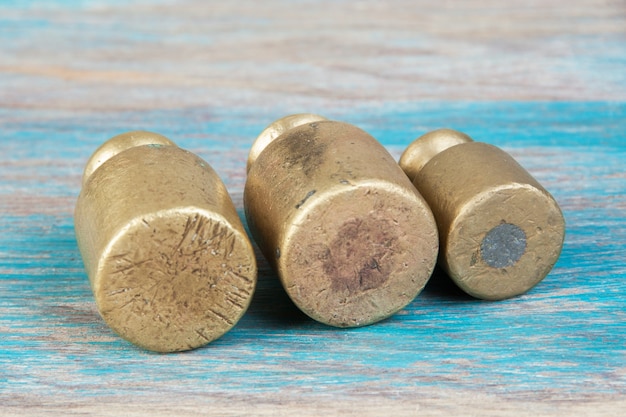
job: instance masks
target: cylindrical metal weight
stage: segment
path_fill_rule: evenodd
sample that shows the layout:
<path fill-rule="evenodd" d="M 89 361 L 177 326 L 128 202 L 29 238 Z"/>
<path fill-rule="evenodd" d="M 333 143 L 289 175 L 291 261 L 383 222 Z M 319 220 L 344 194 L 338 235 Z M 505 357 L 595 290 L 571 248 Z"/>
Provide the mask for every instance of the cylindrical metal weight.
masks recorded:
<path fill-rule="evenodd" d="M 319 116 L 304 114 L 291 116 L 274 122 L 257 139 L 250 154 L 248 175 L 244 193 L 244 204 L 250 229 L 265 256 L 275 268 L 288 295 L 303 312 L 320 322 L 339 327 L 352 327 L 370 324 L 388 317 L 406 306 L 423 288 L 434 268 L 438 246 L 437 230 L 432 213 L 425 202 L 384 147 L 364 131 L 346 123 L 326 120 Z"/>
<path fill-rule="evenodd" d="M 507 153 L 494 146 L 474 141 L 466 135 L 449 129 L 440 129 L 426 134 L 410 144 L 400 159 L 400 165 L 433 210 L 439 228 L 440 244 L 439 262 L 459 287 L 474 297 L 491 300 L 500 300 L 525 293 L 543 279 L 556 263 L 562 248 L 565 230 L 564 218 L 556 201 L 538 182 Z"/>
<path fill-rule="evenodd" d="M 256 283 L 256 262 L 251 244 L 224 185 L 213 169 L 199 157 L 179 148 L 165 137 L 149 132 L 130 132 L 110 139 L 95 152 L 87 164 L 75 211 L 75 226 L 77 239 L 99 312 L 107 324 L 122 337 L 143 348 L 161 352 L 182 351 L 202 346 L 221 336 L 236 324 L 249 305 Z"/>

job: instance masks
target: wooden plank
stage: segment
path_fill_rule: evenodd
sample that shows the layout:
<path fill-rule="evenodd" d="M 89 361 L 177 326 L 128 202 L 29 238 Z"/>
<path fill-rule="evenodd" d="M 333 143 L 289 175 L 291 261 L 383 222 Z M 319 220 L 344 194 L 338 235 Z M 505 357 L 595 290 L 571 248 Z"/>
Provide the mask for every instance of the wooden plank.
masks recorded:
<path fill-rule="evenodd" d="M 378 2 L 271 2 L 263 3 L 161 2 L 4 2 L 0 6 L 0 212 L 0 415 L 198 415 L 383 415 L 615 415 L 626 408 L 626 142 L 626 11 L 621 1 L 506 3 L 472 1 L 438 7 L 419 1 L 398 1 L 394 8 Z M 259 285 L 248 313 L 230 333 L 203 349 L 177 355 L 159 355 L 137 349 L 114 335 L 98 316 L 74 237 L 72 213 L 85 160 L 107 138 L 129 129 L 154 129 L 206 159 L 223 178 L 241 214 L 246 155 L 253 138 L 273 119 L 298 111 L 315 111 L 335 119 L 349 121 L 371 132 L 397 157 L 411 140 L 432 128 L 452 127 L 510 151 L 560 201 L 568 224 L 564 253 L 546 280 L 524 296 L 501 302 L 482 302 L 463 295 L 438 271 L 422 294 L 401 313 L 373 326 L 348 330 L 329 328 L 308 319 L 292 305 L 260 254 Z"/>
<path fill-rule="evenodd" d="M 289 0 L 264 2 L 263 7 L 251 0 L 233 3 L 189 1 L 182 3 L 142 1 L 130 3 L 117 0 L 105 3 L 67 2 L 18 3 L 3 7 L 0 34 L 5 41 L 0 49 L 0 71 L 4 76 L 3 106 L 42 109 L 103 110 L 149 108 L 274 106 L 277 102 L 296 111 L 324 108 L 432 99 L 507 100 L 624 100 L 626 94 L 624 45 L 626 40 L 626 12 L 623 0 L 550 0 L 539 2 L 474 0 L 436 4 L 423 0 L 399 0 L 389 4 L 377 1 L 301 2 L 296 6 Z"/>
<path fill-rule="evenodd" d="M 327 401 L 344 405 L 356 401 L 352 413 L 362 415 L 364 405 L 373 416 L 380 408 L 407 412 L 418 406 L 427 414 L 457 412 L 470 404 L 487 413 L 483 400 L 492 405 L 494 414 L 505 409 L 517 416 L 526 402 L 536 403 L 526 411 L 549 415 L 552 411 L 603 410 L 609 416 L 626 392 L 625 321 L 624 299 L 625 281 L 626 201 L 623 162 L 626 158 L 626 147 L 621 136 L 625 126 L 626 105 L 618 104 L 477 103 L 453 106 L 454 110 L 442 111 L 443 102 L 428 106 L 420 102 L 406 112 L 370 110 L 370 116 L 379 118 L 378 126 L 389 126 L 381 137 L 396 156 L 415 124 L 439 125 L 447 122 L 448 112 L 454 112 L 459 126 L 481 138 L 510 150 L 555 196 L 564 209 L 569 230 L 561 259 L 549 277 L 526 296 L 491 304 L 464 297 L 439 275 L 408 308 L 391 319 L 370 327 L 350 330 L 331 329 L 306 318 L 293 307 L 265 262 L 261 260 L 260 283 L 250 310 L 234 330 L 206 348 L 182 355 L 157 355 L 142 351 L 117 338 L 98 318 L 74 238 L 71 211 L 79 186 L 80 164 L 102 138 L 90 138 L 80 127 L 91 125 L 92 119 L 56 120 L 37 127 L 25 122 L 15 126 L 3 145 L 1 168 L 2 220 L 0 242 L 0 328 L 3 398 L 7 411 L 19 413 L 31 406 L 54 414 L 70 404 L 76 412 L 113 413 L 135 400 L 134 412 L 140 413 L 145 402 L 165 413 L 180 401 L 190 409 L 212 407 L 214 398 L 219 411 L 236 413 L 259 403 L 260 410 L 300 411 L 300 406 L 315 404 L 309 413 L 334 409 Z M 212 145 L 213 128 L 192 112 L 142 112 L 141 119 L 153 121 L 148 127 L 170 133 L 179 125 L 198 132 L 194 138 L 183 134 L 179 143 L 206 157 L 226 179 L 240 210 L 247 140 L 226 134 L 227 148 Z M 239 124 L 260 127 L 267 121 L 233 113 L 220 119 L 216 130 L 227 130 Z M 548 143 L 527 133 L 515 136 L 530 116 L 537 121 L 536 134 L 550 136 Z M 492 114 L 508 109 L 509 116 L 499 118 L 487 128 L 476 114 Z M 128 123 L 138 115 L 122 121 L 116 113 L 110 123 Z M 10 148 L 22 138 L 29 147 Z M 572 140 L 572 131 L 588 133 Z M 41 130 L 45 135 L 27 133 L 32 129 Z M 597 130 L 586 119 L 596 120 Z M 353 119 L 368 118 L 361 113 Z"/>

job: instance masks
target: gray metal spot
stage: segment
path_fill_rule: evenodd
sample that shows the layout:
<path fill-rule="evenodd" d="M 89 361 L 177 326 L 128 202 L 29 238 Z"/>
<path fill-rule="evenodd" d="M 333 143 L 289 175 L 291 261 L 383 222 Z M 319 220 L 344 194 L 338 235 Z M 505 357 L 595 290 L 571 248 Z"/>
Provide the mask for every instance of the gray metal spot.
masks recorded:
<path fill-rule="evenodd" d="M 506 223 L 502 223 L 489 231 L 481 242 L 481 257 L 488 265 L 494 268 L 502 268 L 514 265 L 519 260 L 526 250 L 526 236 L 523 230 L 514 224 Z"/>

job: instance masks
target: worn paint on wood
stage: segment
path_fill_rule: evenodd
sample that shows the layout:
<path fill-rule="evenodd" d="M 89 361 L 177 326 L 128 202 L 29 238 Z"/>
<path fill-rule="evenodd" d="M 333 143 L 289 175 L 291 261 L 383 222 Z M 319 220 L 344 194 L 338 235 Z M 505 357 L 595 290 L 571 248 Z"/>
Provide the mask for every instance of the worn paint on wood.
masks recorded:
<path fill-rule="evenodd" d="M 134 115 L 92 116 L 36 123 L 4 124 L 7 140 L 2 142 L 1 176 L 2 208 L 0 310 L 2 395 L 6 405 L 47 404 L 50 398 L 80 403 L 85 399 L 123 404 L 130 397 L 151 401 L 178 400 L 201 404 L 208 398 L 233 398 L 245 405 L 244 394 L 259 396 L 255 401 L 295 401 L 346 401 L 364 396 L 380 396 L 382 404 L 412 406 L 457 396 L 462 403 L 484 394 L 504 407 L 521 399 L 541 404 L 570 400 L 573 408 L 592 400 L 615 401 L 626 393 L 626 316 L 624 296 L 626 289 L 626 175 L 622 166 L 626 156 L 626 106 L 620 104 L 468 103 L 454 106 L 454 128 L 462 128 L 477 138 L 505 147 L 553 193 L 563 208 L 568 226 L 564 251 L 553 273 L 527 295 L 503 302 L 483 302 L 464 296 L 439 275 L 405 311 L 377 325 L 351 330 L 331 329 L 308 319 L 293 307 L 265 262 L 261 262 L 259 287 L 248 313 L 234 330 L 206 348 L 186 354 L 161 356 L 142 351 L 112 334 L 98 317 L 74 238 L 71 211 L 79 188 L 81 165 L 105 133 L 86 132 L 84 127 L 102 123 L 110 116 L 114 131 L 129 118 L 142 117 L 145 128 L 172 133 L 178 125 L 197 130 L 197 138 L 182 133 L 179 143 L 206 157 L 226 179 L 240 209 L 248 139 L 231 134 L 228 148 L 213 145 L 213 132 L 231 129 L 246 137 L 266 119 L 233 113 L 220 116 L 220 122 L 203 124 L 193 112 L 142 112 Z M 387 130 L 380 136 L 396 156 L 422 128 L 448 123 L 449 112 L 442 103 L 418 104 L 400 111 L 368 110 Z M 533 132 L 515 133 L 532 114 L 538 139 L 528 138 Z M 489 125 L 475 114 L 509 113 Z M 355 120 L 366 119 L 367 112 L 352 116 Z M 591 117 L 602 129 L 585 122 Z"/>
<path fill-rule="evenodd" d="M 215 4 L 188 1 L 183 8 L 168 2 L 109 2 L 91 6 L 85 2 L 3 2 L 0 6 L 0 240 L 0 414 L 197 415 L 285 414 L 400 415 L 614 415 L 626 407 L 626 94 L 626 23 L 624 3 L 586 1 L 569 3 L 554 1 L 528 6 L 472 1 L 456 7 L 429 6 L 414 1 L 393 9 L 377 2 L 308 3 L 288 8 L 285 2 Z M 260 283 L 248 313 L 230 333 L 208 347 L 184 354 L 160 355 L 139 350 L 113 334 L 98 317 L 74 237 L 72 213 L 85 161 L 100 143 L 123 130 L 146 129 L 160 132 L 207 160 L 223 178 L 241 214 L 247 151 L 255 136 L 272 120 L 297 111 L 311 111 L 356 124 L 376 136 L 397 158 L 409 141 L 431 129 L 448 126 L 509 151 L 554 195 L 565 213 L 567 232 L 563 253 L 552 274 L 526 295 L 498 303 L 467 298 L 438 272 L 422 294 L 401 313 L 373 326 L 348 330 L 329 328 L 310 320 L 292 306 L 269 267 L 260 257 Z"/>
<path fill-rule="evenodd" d="M 624 100 L 626 96 L 625 68 L 626 10 L 623 0 L 519 1 L 476 0 L 435 3 L 426 0 L 362 1 L 310 1 L 272 0 L 260 5 L 251 0 L 233 2 L 169 1 L 119 1 L 96 2 L 50 0 L 41 2 L 25 1 L 3 3 L 0 16 L 0 71 L 3 75 L 3 103 L 14 108 L 83 110 L 98 109 L 176 108 L 193 106 L 236 107 L 273 107 L 277 104 L 305 112 L 320 106 L 324 108 L 432 99 L 517 100 Z"/>

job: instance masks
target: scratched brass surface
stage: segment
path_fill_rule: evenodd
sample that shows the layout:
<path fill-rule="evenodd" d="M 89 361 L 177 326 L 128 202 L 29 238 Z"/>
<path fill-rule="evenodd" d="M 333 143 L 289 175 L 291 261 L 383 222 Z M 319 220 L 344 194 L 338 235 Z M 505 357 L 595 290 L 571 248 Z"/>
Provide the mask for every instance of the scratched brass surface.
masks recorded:
<path fill-rule="evenodd" d="M 202 159 L 176 146 L 165 137 L 147 132 L 130 132 L 111 139 L 95 152 L 87 165 L 82 189 L 75 208 L 76 235 L 98 309 L 105 322 L 122 337 L 146 349 L 162 352 L 188 350 L 207 344 L 233 327 L 248 307 L 256 283 L 256 263 L 251 245 L 225 187 L 215 172 Z"/>
<path fill-rule="evenodd" d="M 473 141 L 463 133 L 442 129 L 426 134 L 410 144 L 400 159 L 400 165 L 410 177 L 414 177 L 414 184 L 429 204 L 438 223 L 440 242 L 439 262 L 459 287 L 474 297 L 491 300 L 505 299 L 524 293 L 541 281 L 556 263 L 563 245 L 565 225 L 562 213 L 554 198 L 522 167 L 508 154 L 495 146 Z"/>
<path fill-rule="evenodd" d="M 284 117 L 275 121 L 265 128 L 254 141 L 249 152 L 247 162 L 247 171 L 248 173 L 252 165 L 261 152 L 273 141 L 282 134 L 294 128 L 307 123 L 311 123 L 328 119 L 319 115 L 308 113 L 304 113 L 300 114 L 295 114 Z"/>
<path fill-rule="evenodd" d="M 274 266 L 286 291 L 297 306 L 311 317 L 323 323 L 340 327 L 352 327 L 370 324 L 388 317 L 403 308 L 422 290 L 434 267 L 438 246 L 437 230 L 431 211 L 388 152 L 369 134 L 349 124 L 325 120 L 310 122 L 312 115 L 301 115 L 301 126 L 290 117 L 289 123 L 293 126 L 267 143 L 251 164 L 244 192 L 244 204 L 251 231 L 266 257 Z M 265 132 L 276 130 L 271 125 Z"/>

